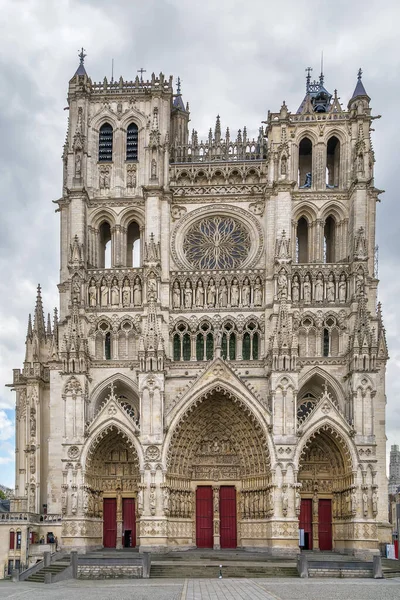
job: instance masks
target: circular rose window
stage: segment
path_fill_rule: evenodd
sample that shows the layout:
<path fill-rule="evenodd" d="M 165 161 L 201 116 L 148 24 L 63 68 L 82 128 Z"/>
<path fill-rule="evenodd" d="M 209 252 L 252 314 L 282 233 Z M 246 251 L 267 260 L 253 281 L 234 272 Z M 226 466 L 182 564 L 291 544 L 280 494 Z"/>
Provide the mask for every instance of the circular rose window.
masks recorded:
<path fill-rule="evenodd" d="M 215 215 L 198 221 L 187 230 L 183 243 L 183 252 L 187 261 L 196 269 L 224 269 L 239 268 L 245 261 L 249 254 L 251 246 L 251 239 L 249 231 L 241 222 L 231 217 L 219 216 Z"/>

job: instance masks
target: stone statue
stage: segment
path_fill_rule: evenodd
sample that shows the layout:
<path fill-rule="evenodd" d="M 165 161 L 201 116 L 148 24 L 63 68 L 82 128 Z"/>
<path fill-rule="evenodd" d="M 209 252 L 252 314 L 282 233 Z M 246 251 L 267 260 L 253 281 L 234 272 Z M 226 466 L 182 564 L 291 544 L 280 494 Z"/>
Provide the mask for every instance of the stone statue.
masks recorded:
<path fill-rule="evenodd" d="M 340 280 L 338 286 L 338 292 L 339 302 L 342 303 L 346 302 L 347 290 L 347 286 L 346 277 L 344 273 L 343 272 L 340 276 Z"/>
<path fill-rule="evenodd" d="M 127 173 L 127 188 L 131 188 L 131 189 L 136 187 L 136 168 L 132 167 L 129 167 Z"/>
<path fill-rule="evenodd" d="M 151 273 L 148 278 L 147 281 L 147 299 L 150 300 L 156 300 L 157 298 L 157 281 L 153 273 Z"/>
<path fill-rule="evenodd" d="M 153 158 L 151 162 L 151 179 L 156 179 L 157 177 L 157 163 L 155 159 Z"/>
<path fill-rule="evenodd" d="M 284 154 L 281 158 L 281 175 L 286 175 L 287 173 L 287 158 Z"/>
<path fill-rule="evenodd" d="M 292 283 L 292 301 L 295 302 L 299 302 L 300 296 L 300 287 L 299 280 L 297 275 L 294 275 Z"/>
<path fill-rule="evenodd" d="M 279 272 L 278 279 L 278 297 L 279 299 L 286 298 L 287 296 L 287 277 L 286 273 L 284 269 L 283 269 Z"/>
<path fill-rule="evenodd" d="M 374 489 L 372 495 L 372 511 L 374 516 L 376 516 L 378 512 L 378 496 L 377 491 L 378 490 Z"/>
<path fill-rule="evenodd" d="M 34 437 L 36 434 L 36 424 L 35 409 L 33 408 L 31 408 L 30 415 L 30 432 L 32 437 Z"/>
<path fill-rule="evenodd" d="M 188 309 L 192 308 L 192 301 L 193 297 L 191 284 L 189 280 L 187 280 L 185 284 L 184 295 L 184 305 L 186 309 Z"/>
<path fill-rule="evenodd" d="M 222 308 L 226 308 L 228 303 L 228 292 L 225 278 L 222 278 L 220 283 L 219 290 L 219 306 Z"/>
<path fill-rule="evenodd" d="M 357 510 L 357 496 L 355 487 L 354 487 L 351 492 L 350 498 L 351 512 L 353 514 L 355 514 Z"/>
<path fill-rule="evenodd" d="M 150 513 L 151 515 L 155 515 L 156 509 L 156 492 L 155 487 L 153 484 L 150 488 L 149 500 L 150 508 Z"/>
<path fill-rule="evenodd" d="M 210 279 L 208 286 L 207 293 L 207 304 L 210 308 L 215 306 L 216 294 L 216 287 L 213 279 Z"/>
<path fill-rule="evenodd" d="M 313 497 L 313 514 L 314 516 L 318 516 L 319 503 L 318 500 L 318 495 L 317 491 L 315 491 Z"/>
<path fill-rule="evenodd" d="M 332 273 L 330 273 L 328 277 L 328 280 L 326 288 L 326 298 L 328 302 L 334 302 L 335 300 L 335 286 L 334 277 Z"/>
<path fill-rule="evenodd" d="M 134 281 L 133 292 L 133 302 L 134 306 L 141 306 L 142 304 L 142 288 L 141 281 L 139 277 L 140 276 L 136 276 Z"/>
<path fill-rule="evenodd" d="M 163 490 L 163 509 L 165 514 L 168 515 L 169 513 L 169 489 L 166 487 L 164 487 Z"/>
<path fill-rule="evenodd" d="M 295 510 L 297 515 L 301 514 L 300 513 L 301 503 L 301 497 L 300 493 L 298 489 L 296 489 L 295 496 Z"/>
<path fill-rule="evenodd" d="M 363 513 L 364 517 L 367 517 L 368 515 L 368 496 L 365 490 L 362 495 L 363 507 Z"/>
<path fill-rule="evenodd" d="M 122 303 L 124 307 L 128 307 L 130 304 L 131 296 L 131 292 L 129 280 L 126 277 L 123 282 L 122 293 Z"/>
<path fill-rule="evenodd" d="M 199 280 L 197 284 L 196 293 L 195 292 L 196 307 L 201 308 L 205 307 L 204 306 L 204 297 L 205 293 L 202 280 Z"/>
<path fill-rule="evenodd" d="M 262 306 L 262 301 L 263 293 L 261 279 L 260 277 L 257 277 L 255 281 L 254 288 L 254 306 Z"/>
<path fill-rule="evenodd" d="M 311 302 L 311 284 L 310 275 L 307 273 L 304 280 L 303 287 L 303 294 L 304 302 L 309 303 Z"/>
<path fill-rule="evenodd" d="M 89 306 L 91 307 L 95 307 L 97 303 L 97 289 L 96 287 L 95 280 L 92 278 L 90 282 L 88 290 L 89 298 Z"/>
<path fill-rule="evenodd" d="M 288 509 L 288 495 L 285 487 L 282 492 L 282 512 L 284 516 L 286 516 Z"/>
<path fill-rule="evenodd" d="M 75 159 L 75 176 L 76 178 L 80 178 L 81 176 L 81 157 L 80 153 L 77 153 Z"/>
<path fill-rule="evenodd" d="M 358 297 L 364 293 L 364 274 L 362 270 L 357 271 L 356 280 L 356 296 Z"/>
<path fill-rule="evenodd" d="M 239 304 L 239 287 L 237 278 L 235 277 L 232 282 L 231 289 L 231 306 L 236 308 Z"/>
<path fill-rule="evenodd" d="M 173 308 L 178 309 L 181 307 L 181 292 L 179 283 L 176 279 L 173 285 L 172 299 L 173 307 Z"/>
<path fill-rule="evenodd" d="M 143 490 L 141 489 L 140 488 L 137 494 L 137 503 L 138 511 L 139 515 L 141 515 L 143 511 Z"/>
<path fill-rule="evenodd" d="M 244 280 L 242 288 L 242 306 L 245 307 L 249 307 L 250 305 L 250 283 L 248 278 L 246 277 Z"/>
<path fill-rule="evenodd" d="M 112 282 L 111 291 L 111 305 L 114 306 L 118 306 L 119 304 L 119 287 L 117 278 L 113 278 Z"/>
<path fill-rule="evenodd" d="M 101 284 L 100 290 L 101 296 L 101 306 L 108 306 L 108 299 L 109 289 L 106 281 L 103 277 Z"/>
<path fill-rule="evenodd" d="M 75 492 L 73 492 L 71 496 L 71 510 L 72 514 L 76 514 L 77 510 L 77 493 Z"/>
<path fill-rule="evenodd" d="M 324 286 L 323 277 L 321 273 L 319 273 L 316 280 L 315 285 L 315 291 L 314 295 L 316 303 L 317 302 L 321 302 L 323 301 L 324 291 Z"/>

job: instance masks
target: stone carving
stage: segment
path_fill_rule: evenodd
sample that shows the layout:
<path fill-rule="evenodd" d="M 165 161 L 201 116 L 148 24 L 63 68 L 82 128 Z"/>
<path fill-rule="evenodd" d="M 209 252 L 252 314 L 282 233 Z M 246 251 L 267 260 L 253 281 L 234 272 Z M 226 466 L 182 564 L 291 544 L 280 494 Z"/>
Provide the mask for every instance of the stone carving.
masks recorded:
<path fill-rule="evenodd" d="M 207 293 L 207 303 L 208 307 L 213 307 L 215 306 L 216 294 L 216 287 L 213 279 L 210 279 L 208 286 Z"/>
<path fill-rule="evenodd" d="M 238 307 L 239 305 L 239 287 L 237 278 L 234 278 L 232 282 L 231 289 L 231 306 L 234 307 Z"/>
<path fill-rule="evenodd" d="M 335 283 L 333 274 L 331 272 L 328 277 L 328 281 L 326 287 L 326 298 L 328 302 L 334 302 L 335 300 Z"/>
<path fill-rule="evenodd" d="M 338 286 L 338 294 L 339 302 L 342 303 L 346 302 L 347 290 L 347 286 L 346 277 L 344 273 L 343 272 L 340 276 L 340 280 Z"/>
<path fill-rule="evenodd" d="M 107 167 L 104 166 L 99 169 L 99 186 L 100 190 L 103 189 L 110 189 L 110 169 L 107 165 Z"/>
<path fill-rule="evenodd" d="M 109 294 L 109 286 L 108 288 L 107 282 L 105 278 L 103 278 L 101 284 L 100 290 L 101 296 L 101 306 L 106 307 L 104 306 L 108 306 Z"/>
<path fill-rule="evenodd" d="M 137 175 L 136 174 L 136 165 L 128 165 L 127 168 L 126 186 L 128 189 L 132 189 L 136 188 Z"/>
<path fill-rule="evenodd" d="M 178 309 L 181 307 L 181 291 L 179 282 L 176 279 L 173 285 L 173 299 L 172 297 L 173 308 Z"/>
<path fill-rule="evenodd" d="M 309 303 L 311 302 L 311 284 L 310 275 L 306 274 L 303 286 L 303 296 L 304 302 Z"/>
<path fill-rule="evenodd" d="M 150 488 L 149 497 L 150 514 L 155 516 L 156 512 L 156 491 L 155 484 L 151 484 Z"/>
<path fill-rule="evenodd" d="M 204 306 L 204 296 L 205 294 L 202 280 L 199 280 L 198 282 L 195 296 L 196 300 L 196 307 L 201 308 L 205 307 Z"/>
<path fill-rule="evenodd" d="M 68 450 L 68 457 L 73 460 L 75 460 L 79 457 L 80 451 L 78 447 L 76 446 L 71 446 Z"/>
<path fill-rule="evenodd" d="M 134 306 L 141 306 L 142 304 L 142 286 L 140 278 L 136 276 L 134 281 L 133 292 L 133 302 Z"/>
<path fill-rule="evenodd" d="M 278 276 L 278 299 L 282 299 L 287 297 L 287 277 L 286 273 L 284 269 L 281 269 Z"/>
<path fill-rule="evenodd" d="M 122 303 L 123 307 L 129 307 L 131 302 L 131 290 L 128 278 L 124 278 L 123 282 L 122 291 Z"/>
<path fill-rule="evenodd" d="M 112 283 L 110 294 L 111 296 L 111 305 L 114 306 L 118 306 L 119 304 L 119 289 L 118 280 L 115 278 L 113 278 Z"/>
<path fill-rule="evenodd" d="M 185 308 L 192 308 L 192 298 L 193 296 L 191 284 L 189 280 L 187 280 L 185 284 L 184 295 L 184 304 Z"/>
<path fill-rule="evenodd" d="M 300 298 L 300 288 L 299 279 L 297 275 L 297 274 L 293 276 L 292 287 L 292 301 L 296 303 L 299 302 Z"/>
<path fill-rule="evenodd" d="M 145 456 L 146 460 L 152 461 L 156 461 L 160 459 L 160 451 L 158 447 L 153 445 L 154 446 L 149 446 L 146 451 Z"/>
<path fill-rule="evenodd" d="M 316 302 L 322 302 L 324 297 L 324 283 L 322 273 L 318 273 L 317 278 L 315 283 L 314 294 L 314 298 Z"/>
<path fill-rule="evenodd" d="M 254 289 L 254 306 L 262 306 L 262 300 L 263 296 L 262 285 L 260 277 L 257 277 L 255 282 Z"/>
<path fill-rule="evenodd" d="M 228 304 L 228 290 L 225 278 L 222 278 L 220 283 L 219 290 L 219 306 L 222 308 L 226 308 Z"/>

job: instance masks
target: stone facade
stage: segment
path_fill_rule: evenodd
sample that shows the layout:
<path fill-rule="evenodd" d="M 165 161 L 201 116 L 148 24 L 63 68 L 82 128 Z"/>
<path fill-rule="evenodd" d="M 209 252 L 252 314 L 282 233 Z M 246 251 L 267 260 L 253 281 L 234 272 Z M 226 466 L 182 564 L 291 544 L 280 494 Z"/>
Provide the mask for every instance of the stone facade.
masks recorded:
<path fill-rule="evenodd" d="M 399 491 L 400 485 L 400 451 L 398 445 L 392 445 L 390 453 L 389 474 L 389 484 L 388 488 L 389 494 L 395 494 Z"/>
<path fill-rule="evenodd" d="M 189 107 L 183 103 L 180 86 L 175 94 L 171 78 L 93 83 L 85 71 L 82 54 L 80 66 L 68 85 L 69 123 L 63 155 L 64 173 L 62 197 L 57 201 L 61 227 L 60 314 L 45 323 L 39 288 L 33 322 L 29 320 L 24 368 L 14 371 L 13 387 L 16 392 L 16 486 L 11 515 L 0 523 L 2 556 L 7 561 L 10 520 L 21 513 L 20 529 L 39 534 L 49 529 L 43 519 L 54 519 L 53 530 L 62 548 L 83 551 L 109 545 L 139 545 L 140 549 L 190 548 L 207 542 L 200 538 L 201 518 L 211 520 L 211 545 L 268 548 L 273 555 L 298 553 L 298 526 L 308 531 L 308 547 L 331 547 L 348 553 L 375 552 L 388 535 L 385 460 L 385 369 L 387 350 L 380 306 L 376 306 L 378 282 L 375 267 L 375 208 L 379 190 L 374 187 L 370 100 L 360 78 L 346 110 L 325 88 L 322 75 L 316 83 L 307 78 L 307 93 L 297 112 L 291 113 L 286 106 L 268 116 L 256 139 L 250 139 L 245 128 L 234 138 L 221 131 L 220 117 L 205 143 L 188 134 Z M 202 511 L 198 489 L 210 490 L 211 514 Z M 226 493 L 233 498 L 228 519 L 223 498 Z M 127 506 L 134 506 L 133 524 L 127 525 Z"/>

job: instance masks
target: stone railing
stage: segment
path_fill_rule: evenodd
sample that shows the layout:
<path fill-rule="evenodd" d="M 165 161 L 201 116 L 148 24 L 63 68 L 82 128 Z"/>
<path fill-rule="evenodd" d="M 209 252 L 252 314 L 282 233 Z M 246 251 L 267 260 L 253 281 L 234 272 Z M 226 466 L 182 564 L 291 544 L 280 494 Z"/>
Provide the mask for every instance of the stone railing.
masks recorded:
<path fill-rule="evenodd" d="M 144 81 L 137 76 L 134 81 L 124 81 L 121 76 L 118 81 L 108 81 L 106 77 L 104 78 L 103 82 L 93 82 L 90 87 L 92 93 L 99 94 L 104 94 L 104 92 L 113 93 L 119 93 L 124 94 L 128 93 L 132 94 L 137 93 L 160 92 L 160 91 L 172 93 L 172 85 L 173 79 L 171 75 L 168 79 L 162 72 L 157 78 L 153 72 L 151 79 Z"/>
<path fill-rule="evenodd" d="M 61 522 L 62 518 L 62 514 L 39 514 L 28 512 L 9 512 L 5 513 L 0 513 L 0 522 L 22 522 L 22 521 L 39 524 L 44 522 L 55 523 Z"/>

